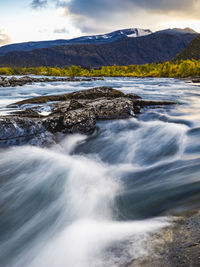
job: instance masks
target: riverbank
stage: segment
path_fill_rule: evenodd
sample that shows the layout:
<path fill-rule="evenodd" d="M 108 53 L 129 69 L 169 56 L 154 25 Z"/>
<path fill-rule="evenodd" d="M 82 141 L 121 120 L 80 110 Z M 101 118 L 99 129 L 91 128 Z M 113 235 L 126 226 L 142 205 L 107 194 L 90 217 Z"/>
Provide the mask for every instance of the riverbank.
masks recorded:
<path fill-rule="evenodd" d="M 126 267 L 148 267 L 150 266 L 161 267 L 165 266 L 170 267 L 178 266 L 189 267 L 195 267 L 199 266 L 200 258 L 200 230 L 200 211 L 196 210 L 185 213 L 180 216 L 175 218 L 173 224 L 169 227 L 167 227 L 159 232 L 155 235 L 152 235 L 150 239 L 152 244 L 152 250 L 147 257 L 142 257 L 135 261 L 131 263 L 126 265 Z"/>

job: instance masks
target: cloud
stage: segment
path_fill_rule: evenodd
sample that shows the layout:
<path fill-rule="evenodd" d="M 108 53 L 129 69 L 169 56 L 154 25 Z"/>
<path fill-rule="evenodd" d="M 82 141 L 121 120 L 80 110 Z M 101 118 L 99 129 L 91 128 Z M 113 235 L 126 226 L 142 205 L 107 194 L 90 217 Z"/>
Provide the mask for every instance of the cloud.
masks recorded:
<path fill-rule="evenodd" d="M 65 33 L 69 34 L 71 32 L 69 31 L 64 27 L 62 28 L 60 28 L 54 29 L 54 33 L 61 34 Z"/>
<path fill-rule="evenodd" d="M 8 44 L 12 42 L 11 37 L 2 29 L 0 29 L 0 46 Z"/>
<path fill-rule="evenodd" d="M 92 33 L 91 29 L 94 29 L 93 33 L 95 33 L 112 30 L 120 27 L 130 27 L 131 25 L 134 27 L 152 27 L 156 28 L 156 24 L 176 19 L 177 17 L 186 19 L 199 19 L 200 0 L 83 0 L 73 0 L 69 1 L 57 1 L 57 5 L 64 9 L 67 17 L 71 16 L 74 25 L 86 33 Z M 89 31 L 85 30 L 89 29 Z"/>
<path fill-rule="evenodd" d="M 189 20 L 199 20 L 200 0 L 47 0 L 44 2 L 52 3 L 56 3 L 56 7 L 62 10 L 66 17 L 70 18 L 74 26 L 82 31 L 82 33 L 101 33 L 124 27 L 138 27 L 158 29 L 160 25 L 164 25 L 171 21 L 174 21 L 183 19 L 187 22 Z"/>
<path fill-rule="evenodd" d="M 58 1 L 58 5 L 59 4 L 68 9 L 70 13 L 82 15 L 92 17 L 94 18 L 100 16 L 112 16 L 113 13 L 118 12 L 133 12 L 134 15 L 134 9 L 140 9 L 152 11 L 157 12 L 155 11 L 170 12 L 185 12 L 189 11 L 192 12 L 196 11 L 196 6 L 200 5 L 200 0 L 83 0 L 72 0 L 70 1 L 61 1 L 63 2 Z"/>
<path fill-rule="evenodd" d="M 198 10 L 195 9 L 200 6 L 200 0 L 32 0 L 32 7 L 34 8 L 41 7 L 45 6 L 48 2 L 54 2 L 58 7 L 62 7 L 66 9 L 68 13 L 90 17 L 107 16 L 111 16 L 116 12 L 134 12 L 134 8 L 139 9 L 147 10 L 155 12 L 159 11 L 166 12 L 185 12 L 189 11 L 196 14 Z"/>
<path fill-rule="evenodd" d="M 37 9 L 42 8 L 47 6 L 48 0 L 33 0 L 31 3 L 31 5 L 33 9 Z"/>

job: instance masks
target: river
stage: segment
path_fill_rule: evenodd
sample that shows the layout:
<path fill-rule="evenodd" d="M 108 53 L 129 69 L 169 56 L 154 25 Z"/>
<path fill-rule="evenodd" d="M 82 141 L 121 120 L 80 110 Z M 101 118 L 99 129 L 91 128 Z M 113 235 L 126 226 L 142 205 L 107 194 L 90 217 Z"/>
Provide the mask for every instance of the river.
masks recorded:
<path fill-rule="evenodd" d="M 108 121 L 98 123 L 97 131 L 92 136 L 76 135 L 66 136 L 57 143 L 46 147 L 26 145 L 0 149 L 0 267 L 109 267 L 124 266 L 128 263 L 142 256 L 149 254 L 153 245 L 151 235 L 172 224 L 177 214 L 200 206 L 200 87 L 183 81 L 172 79 L 165 79 L 107 78 L 103 81 L 40 83 L 11 88 L 0 88 L 0 114 L 6 114 L 10 111 L 6 105 L 17 101 L 36 96 L 50 94 L 61 94 L 106 85 L 120 90 L 127 93 L 136 93 L 145 99 L 177 101 L 178 105 L 172 106 L 143 109 L 142 113 L 135 118 L 124 120 Z M 36 139 L 33 143 L 38 144 Z"/>

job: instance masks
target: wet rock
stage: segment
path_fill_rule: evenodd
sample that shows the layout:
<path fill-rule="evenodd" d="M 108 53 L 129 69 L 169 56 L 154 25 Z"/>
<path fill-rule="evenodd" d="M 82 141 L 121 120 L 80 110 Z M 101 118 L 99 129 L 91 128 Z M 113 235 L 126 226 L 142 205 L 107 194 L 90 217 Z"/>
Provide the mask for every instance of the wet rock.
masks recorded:
<path fill-rule="evenodd" d="M 84 107 L 81 103 L 75 100 L 71 100 L 68 107 L 68 111 L 82 108 Z"/>
<path fill-rule="evenodd" d="M 65 77 L 66 78 L 58 77 L 54 77 L 50 78 L 46 77 L 39 78 L 27 76 L 20 77 L 6 77 L 0 76 L 0 87 L 9 87 L 22 86 L 26 84 L 31 84 L 40 82 L 79 82 L 83 81 L 85 82 L 90 81 L 101 80 L 104 78 L 83 78 Z"/>
<path fill-rule="evenodd" d="M 172 233 L 172 239 L 166 244 L 165 244 L 164 248 L 166 252 L 166 262 L 169 262 L 170 266 L 199 266 L 200 262 L 200 212 L 189 216 L 187 215 L 181 218 L 181 220 L 171 229 Z"/>
<path fill-rule="evenodd" d="M 173 225 L 164 229 L 158 234 L 152 236 L 152 250 L 149 256 L 141 258 L 132 262 L 132 263 L 125 265 L 128 267 L 147 267 L 152 266 L 161 267 L 165 266 L 170 267 L 178 266 L 187 267 L 198 267 L 200 262 L 200 212 L 196 212 L 192 214 L 186 214 L 181 217 L 177 217 L 177 218 Z"/>
<path fill-rule="evenodd" d="M 193 77 L 195 76 L 192 77 L 191 75 L 190 77 L 182 78 L 180 79 L 187 82 L 198 83 L 199 85 L 200 81 L 200 77 L 198 76 Z"/>
<path fill-rule="evenodd" d="M 141 100 L 135 100 L 134 103 L 134 105 L 138 105 L 141 109 L 142 108 L 150 106 L 157 106 L 170 105 L 176 104 L 175 102 L 171 101 L 157 101 Z"/>
<path fill-rule="evenodd" d="M 33 118 L 27 118 L 13 117 L 7 118 L 3 117 L 5 118 L 0 118 L 0 147 L 8 147 L 6 146 L 25 144 L 29 142 L 32 139 L 39 139 L 42 141 L 39 143 L 45 142 L 45 140 L 49 134 L 50 133 L 47 133 L 45 128 L 42 123 L 42 121 L 36 120 Z"/>
<path fill-rule="evenodd" d="M 22 110 L 17 111 L 10 113 L 16 116 L 23 117 L 39 118 L 45 117 L 41 115 L 35 110 L 30 108 L 26 108 L 28 109 Z"/>
<path fill-rule="evenodd" d="M 192 81 L 194 83 L 200 83 L 200 77 L 196 77 L 198 78 L 193 78 Z"/>
<path fill-rule="evenodd" d="M 67 94 L 57 95 L 52 95 L 36 97 L 17 102 L 11 105 L 9 105 L 9 107 L 16 106 L 20 106 L 26 104 L 39 104 L 44 103 L 57 101 L 76 100 L 84 100 L 82 99 L 88 100 L 92 100 L 104 97 L 110 98 L 123 97 L 121 96 L 127 97 L 125 94 L 118 90 L 114 89 L 110 87 L 98 87 L 90 89 Z"/>
<path fill-rule="evenodd" d="M 126 95 L 128 98 L 135 99 L 141 99 L 141 97 L 136 94 L 132 93 L 130 93 Z"/>
<path fill-rule="evenodd" d="M 168 105 L 175 104 L 174 102 L 148 101 L 142 100 L 136 95 L 133 96 L 127 95 L 118 90 L 108 87 L 99 87 L 63 95 L 51 96 L 42 96 L 18 102 L 10 106 L 19 107 L 25 104 L 40 104 L 55 101 L 55 103 L 50 103 L 51 113 L 47 116 L 41 116 L 38 110 L 41 108 L 41 104 L 37 111 L 37 107 L 29 108 L 15 112 L 12 116 L 0 117 L 0 126 L 2 129 L 2 135 L 0 139 L 7 139 L 12 137 L 7 135 L 7 131 L 10 132 L 13 138 L 21 137 L 22 134 L 24 137 L 37 134 L 37 130 L 43 132 L 47 131 L 53 134 L 60 133 L 68 134 L 71 133 L 79 133 L 90 134 L 95 130 L 97 121 L 100 120 L 123 119 L 129 118 L 140 113 L 141 109 L 146 106 L 159 105 Z"/>
<path fill-rule="evenodd" d="M 103 97 L 98 99 L 92 100 L 84 99 L 77 101 L 75 100 L 60 102 L 52 105 L 52 114 L 45 119 L 44 120 L 45 127 L 51 132 L 57 132 L 57 131 L 65 133 L 89 133 L 93 132 L 96 126 L 96 121 L 99 120 L 122 119 L 129 118 L 134 115 L 135 115 L 133 102 L 129 99 L 124 97 L 110 98 Z"/>

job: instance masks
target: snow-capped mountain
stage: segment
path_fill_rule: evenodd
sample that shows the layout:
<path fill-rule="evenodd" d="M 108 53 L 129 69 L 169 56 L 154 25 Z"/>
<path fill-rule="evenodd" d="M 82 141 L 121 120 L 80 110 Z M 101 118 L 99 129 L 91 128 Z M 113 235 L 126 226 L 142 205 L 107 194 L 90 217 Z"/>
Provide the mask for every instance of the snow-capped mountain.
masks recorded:
<path fill-rule="evenodd" d="M 131 28 L 129 29 L 125 29 L 116 31 L 106 34 L 100 35 L 88 36 L 80 37 L 72 40 L 75 41 L 90 40 L 94 40 L 94 41 L 98 40 L 105 41 L 106 38 L 107 42 L 109 40 L 116 40 L 125 37 L 139 37 L 147 35 L 152 34 L 152 31 L 148 29 Z"/>
<path fill-rule="evenodd" d="M 98 67 L 111 65 L 115 64 L 120 65 L 143 64 L 152 62 L 169 61 L 186 48 L 186 46 L 199 34 L 188 28 L 184 29 L 168 29 L 152 33 L 150 30 L 131 28 L 100 35 L 84 36 L 69 40 L 60 40 L 24 43 L 8 45 L 0 48 L 0 66 L 21 66 L 25 67 L 29 66 L 59 66 L 61 67 L 75 65 L 79 65 L 85 67 Z"/>
<path fill-rule="evenodd" d="M 0 56 L 2 56 L 7 53 L 9 52 L 18 51 L 30 51 L 36 49 L 43 48 L 47 48 L 57 46 L 65 45 L 82 44 L 98 44 L 112 42 L 122 38 L 140 37 L 146 35 L 148 35 L 152 33 L 150 30 L 146 29 L 130 28 L 132 29 L 125 29 L 116 31 L 106 34 L 98 35 L 84 36 L 72 39 L 64 39 L 49 41 L 29 42 L 7 45 L 0 47 Z"/>

